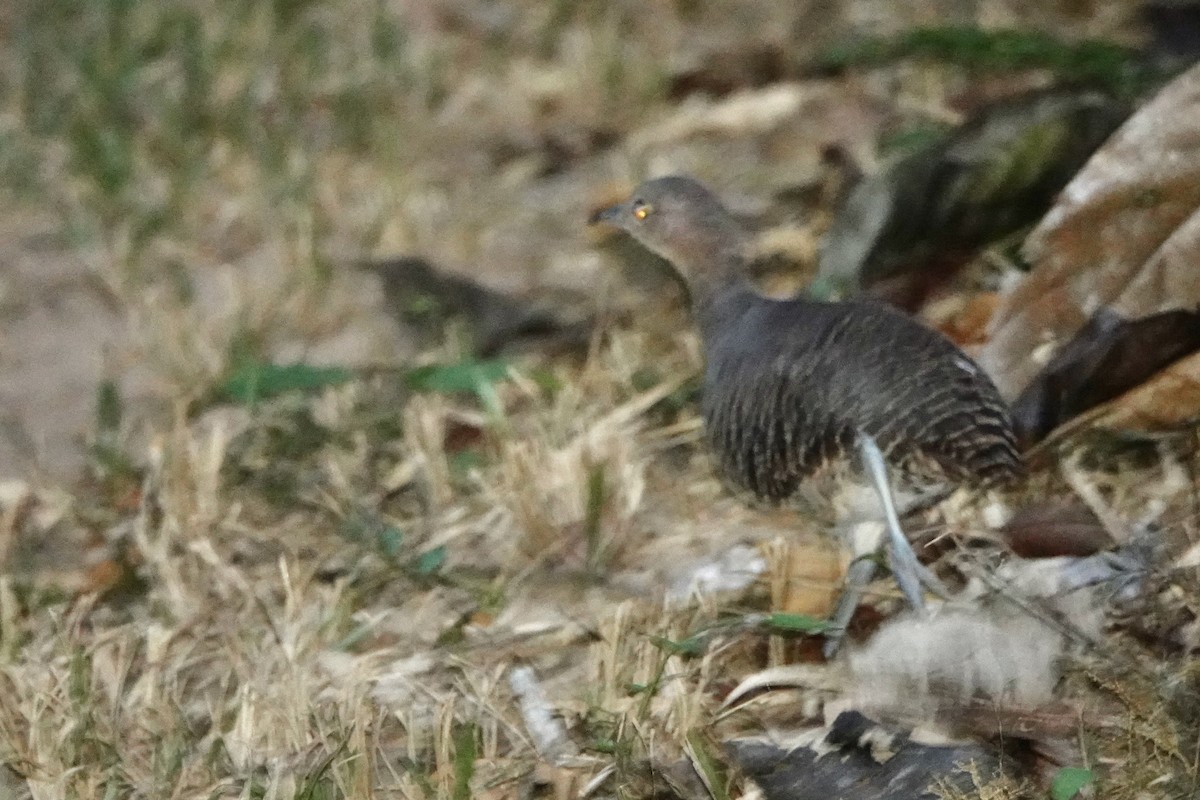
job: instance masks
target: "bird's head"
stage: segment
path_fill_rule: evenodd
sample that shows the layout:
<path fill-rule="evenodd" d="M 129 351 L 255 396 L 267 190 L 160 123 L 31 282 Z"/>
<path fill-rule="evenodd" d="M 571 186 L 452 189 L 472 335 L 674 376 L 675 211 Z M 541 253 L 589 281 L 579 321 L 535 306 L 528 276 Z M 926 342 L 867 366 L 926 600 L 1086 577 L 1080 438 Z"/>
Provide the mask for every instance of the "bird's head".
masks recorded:
<path fill-rule="evenodd" d="M 627 201 L 597 211 L 589 220 L 593 224 L 602 222 L 624 230 L 645 247 L 669 261 L 692 290 L 704 288 L 740 270 L 747 235 L 741 225 L 709 190 L 697 181 L 685 177 L 669 176 L 649 180 L 637 187 Z"/>

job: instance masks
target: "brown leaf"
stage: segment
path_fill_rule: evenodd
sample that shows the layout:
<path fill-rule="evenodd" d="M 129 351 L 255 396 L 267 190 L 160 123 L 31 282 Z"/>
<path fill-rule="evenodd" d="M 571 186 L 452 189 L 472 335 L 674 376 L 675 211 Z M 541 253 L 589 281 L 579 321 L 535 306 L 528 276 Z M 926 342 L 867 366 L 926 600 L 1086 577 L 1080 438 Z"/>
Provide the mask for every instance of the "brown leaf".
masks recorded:
<path fill-rule="evenodd" d="M 895 800 L 936 796 L 927 789 L 937 780 L 961 793 L 976 789 L 973 778 L 964 772 L 963 764 L 972 763 L 990 781 L 1015 765 L 1003 763 L 992 743 L 928 744 L 911 740 L 908 731 L 880 725 L 853 710 L 840 713 L 821 736 L 809 730 L 798 734 L 740 738 L 725 741 L 725 749 L 731 761 L 756 782 L 768 800 L 823 800 L 836 797 L 869 797 L 878 800 Z M 853 794 L 846 793 L 846 787 L 853 787 Z"/>
<path fill-rule="evenodd" d="M 1027 446 L 1043 438 L 1064 422 L 1138 385 L 1176 360 L 1200 349 L 1200 311 L 1169 311 L 1129 321 L 1104 307 L 1055 356 L 1013 403 L 1012 416 L 1020 441 Z"/>
<path fill-rule="evenodd" d="M 776 609 L 790 613 L 824 617 L 832 612 L 839 594 L 846 566 L 844 554 L 836 549 L 819 542 L 811 544 L 793 544 L 787 548 L 786 584 L 782 587 L 782 595 Z"/>
<path fill-rule="evenodd" d="M 443 449 L 450 454 L 458 453 L 481 445 L 485 437 L 485 431 L 483 427 L 468 421 L 448 418 L 443 439 Z"/>
<path fill-rule="evenodd" d="M 1043 558 L 1061 556 L 1083 557 L 1111 547 L 1113 543 L 1107 531 L 1091 509 L 1081 503 L 1059 501 L 1021 509 L 998 532 L 1017 555 L 1026 558 Z"/>
<path fill-rule="evenodd" d="M 915 309 L 971 259 L 979 248 L 1035 222 L 1070 178 L 1125 117 L 1128 108 L 1100 92 L 1039 91 L 992 105 L 948 136 L 937 139 L 855 186 L 846 198 L 825 237 L 820 257 L 820 280 L 830 290 L 841 295 L 863 289 L 905 308 Z"/>
<path fill-rule="evenodd" d="M 991 326 L 992 336 L 979 359 L 1006 397 L 1015 397 L 1051 358 L 1100 308 L 1108 307 L 1125 318 L 1134 320 L 1162 311 L 1200 306 L 1200 284 L 1195 267 L 1200 260 L 1200 91 L 1200 65 L 1179 76 L 1141 109 L 1100 149 L 1062 193 L 1058 202 L 1025 242 L 1025 255 L 1035 269 L 1003 302 Z"/>
<path fill-rule="evenodd" d="M 1099 408 L 1089 421 L 1094 425 L 1118 429 L 1165 430 L 1193 421 L 1200 415 L 1200 353 L 1194 353 L 1157 374 L 1150 380 L 1112 402 Z"/>
<path fill-rule="evenodd" d="M 126 577 L 126 566 L 113 559 L 105 559 L 89 566 L 85 571 L 81 591 L 86 592 L 103 592 L 117 587 Z"/>
<path fill-rule="evenodd" d="M 794 69 L 789 62 L 789 54 L 778 46 L 770 43 L 756 44 L 704 53 L 703 57 L 672 74 L 668 79 L 667 95 L 671 100 L 678 101 L 696 93 L 719 97 L 747 87 L 757 88 L 789 78 Z"/>
<path fill-rule="evenodd" d="M 430 346 L 443 336 L 446 323 L 453 319 L 462 319 L 472 334 L 472 348 L 478 354 L 488 356 L 510 349 L 534 346 L 553 351 L 576 351 L 586 346 L 591 330 L 591 320 L 573 319 L 561 310 L 541 305 L 528 298 L 498 291 L 467 277 L 449 273 L 420 258 L 402 257 L 384 261 L 364 263 L 360 267 L 379 275 L 389 311 L 421 348 Z"/>
<path fill-rule="evenodd" d="M 1036 448 L 1037 453 L 1045 453 L 1057 443 L 1086 428 L 1096 427 L 1117 430 L 1164 431 L 1179 428 L 1200 418 L 1200 353 L 1194 353 L 1188 357 L 1176 362 L 1135 388 L 1117 398 L 1073 419 L 1058 428 Z"/>
<path fill-rule="evenodd" d="M 944 313 L 934 313 L 940 309 L 927 308 L 923 316 L 936 328 L 961 347 L 979 346 L 986 341 L 986 329 L 999 301 L 999 294 L 995 292 L 980 292 L 967 296 L 957 295 L 953 297 L 953 306 L 945 309 Z M 942 304 L 934 303 L 935 307 Z"/>
<path fill-rule="evenodd" d="M 988 701 L 970 700 L 962 705 L 954 722 L 960 729 L 984 737 L 1004 736 L 1040 740 L 1070 736 L 1078 733 L 1083 714 L 1080 709 L 1061 701 L 1052 702 L 1038 708 L 1024 708 Z M 1091 720 L 1094 725 L 1101 720 Z"/>

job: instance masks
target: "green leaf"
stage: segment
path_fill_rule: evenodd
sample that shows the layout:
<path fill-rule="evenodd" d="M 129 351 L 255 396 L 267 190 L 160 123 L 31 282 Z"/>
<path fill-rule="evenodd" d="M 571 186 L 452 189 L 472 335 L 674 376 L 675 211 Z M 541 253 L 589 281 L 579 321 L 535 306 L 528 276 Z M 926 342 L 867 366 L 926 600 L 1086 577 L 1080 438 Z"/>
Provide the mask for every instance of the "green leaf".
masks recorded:
<path fill-rule="evenodd" d="M 1093 782 L 1095 778 L 1094 774 L 1090 769 L 1079 767 L 1064 767 L 1057 772 L 1052 782 L 1050 792 L 1053 800 L 1070 800 L 1076 796 L 1082 788 Z"/>
<path fill-rule="evenodd" d="M 500 405 L 493 385 L 508 378 L 509 372 L 509 363 L 502 360 L 466 360 L 456 364 L 424 366 L 411 370 L 406 377 L 407 384 L 412 390 L 452 394 L 467 393 L 474 394 L 489 412 L 499 415 Z"/>
<path fill-rule="evenodd" d="M 251 405 L 261 400 L 296 391 L 312 391 L 347 382 L 354 377 L 353 371 L 342 367 L 319 367 L 301 363 L 282 365 L 264 362 L 246 364 L 231 375 L 219 389 L 221 395 L 237 402 Z"/>
<path fill-rule="evenodd" d="M 951 129 L 949 126 L 930 123 L 923 123 L 883 136 L 879 144 L 879 149 L 890 157 L 897 158 L 917 152 L 923 149 L 934 145 L 944 139 Z"/>
<path fill-rule="evenodd" d="M 1100 40 L 1070 41 L 1039 32 L 1022 30 L 983 30 L 967 26 L 941 26 L 911 29 L 895 37 L 863 37 L 840 42 L 818 56 L 817 63 L 822 68 L 841 69 L 856 66 L 872 66 L 906 58 L 935 59 L 968 69 L 1007 71 L 1034 68 L 1049 69 L 1062 79 L 1099 84 L 1113 90 L 1123 91 L 1152 78 L 1156 68 L 1139 65 L 1134 51 L 1123 46 Z"/>
<path fill-rule="evenodd" d="M 368 637 L 373 632 L 375 624 L 372 622 L 365 622 L 358 625 L 339 641 L 334 647 L 335 650 L 342 651 L 350 651 Z"/>
<path fill-rule="evenodd" d="M 714 754 L 714 748 L 706 736 L 699 729 L 693 729 L 686 734 L 693 765 L 701 777 L 713 800 L 730 800 L 729 788 L 730 780 L 727 768 Z"/>
<path fill-rule="evenodd" d="M 617 742 L 609 738 L 599 738 L 593 740 L 590 745 L 590 749 L 600 753 L 609 754 L 617 753 Z"/>
<path fill-rule="evenodd" d="M 377 537 L 377 542 L 380 552 L 389 559 L 394 559 L 398 554 L 403 542 L 403 532 L 394 526 L 389 525 L 378 532 Z"/>
<path fill-rule="evenodd" d="M 407 374 L 407 382 L 411 388 L 417 391 L 428 391 L 446 393 L 456 393 L 477 392 L 480 386 L 497 382 L 508 378 L 509 364 L 502 360 L 466 360 L 456 364 L 444 365 L 430 365 L 413 369 Z"/>
<path fill-rule="evenodd" d="M 644 392 L 656 387 L 663 382 L 663 376 L 659 371 L 651 367 L 644 367 L 638 369 L 631 375 L 630 382 L 633 389 L 639 392 Z"/>
<path fill-rule="evenodd" d="M 602 462 L 589 468 L 585 504 L 584 532 L 587 549 L 586 563 L 590 571 L 596 571 L 601 553 L 601 525 L 606 491 L 605 476 L 605 466 Z"/>
<path fill-rule="evenodd" d="M 453 800 L 468 800 L 472 797 L 470 783 L 473 776 L 476 757 L 476 727 L 472 724 L 465 724 L 458 728 L 454 735 L 455 750 L 453 767 L 454 777 L 454 783 L 452 793 Z"/>
<path fill-rule="evenodd" d="M 804 614 L 774 613 L 767 616 L 766 625 L 773 630 L 783 632 L 789 632 L 809 634 L 820 634 L 825 632 L 830 628 L 829 621 Z"/>
<path fill-rule="evenodd" d="M 435 574 L 440 571 L 446 560 L 447 551 L 445 546 L 438 546 L 420 555 L 414 562 L 414 568 L 418 574 L 425 576 L 430 576 Z"/>
<path fill-rule="evenodd" d="M 674 641 L 661 636 L 649 636 L 650 642 L 665 653 L 689 656 L 702 656 L 707 648 L 707 637 L 700 635 L 694 635 L 682 641 Z"/>
<path fill-rule="evenodd" d="M 107 379 L 101 382 L 97 388 L 96 407 L 96 423 L 97 431 L 102 434 L 114 433 L 120 429 L 123 413 L 123 404 L 119 386 L 113 380 Z"/>
<path fill-rule="evenodd" d="M 330 775 L 331 766 L 345 751 L 349 738 L 347 734 L 342 738 L 337 747 L 330 751 L 312 772 L 304 776 L 297 789 L 295 797 L 299 800 L 331 800 L 339 795 Z"/>
<path fill-rule="evenodd" d="M 484 463 L 484 459 L 478 451 L 468 449 L 449 454 L 448 461 L 452 475 L 456 478 L 466 478 L 472 470 L 481 467 Z"/>
<path fill-rule="evenodd" d="M 547 399 L 552 399 L 561 391 L 564 386 L 564 382 L 553 371 L 543 368 L 539 368 L 531 371 L 530 376 L 534 382 L 540 388 Z"/>

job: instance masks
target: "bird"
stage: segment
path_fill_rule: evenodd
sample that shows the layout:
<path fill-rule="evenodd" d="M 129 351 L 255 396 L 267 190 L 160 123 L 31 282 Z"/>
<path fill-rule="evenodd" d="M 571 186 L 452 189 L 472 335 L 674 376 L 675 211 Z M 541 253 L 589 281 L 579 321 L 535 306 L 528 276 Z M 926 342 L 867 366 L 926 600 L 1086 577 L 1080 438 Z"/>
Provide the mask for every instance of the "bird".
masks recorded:
<path fill-rule="evenodd" d="M 708 188 L 692 178 L 672 175 L 644 181 L 626 201 L 594 211 L 588 223 L 615 226 L 670 263 L 686 290 L 701 339 L 704 362 L 701 407 L 707 442 L 726 481 L 766 502 L 795 504 L 850 519 L 843 500 L 867 492 L 876 521 L 874 538 L 857 535 L 846 588 L 831 620 L 825 651 L 831 658 L 876 567 L 875 554 L 887 540 L 891 571 L 909 604 L 920 614 L 924 609 L 922 585 L 944 595 L 947 590 L 918 560 L 900 526 L 899 513 L 908 505 L 962 484 L 1005 482 L 1022 471 L 1008 408 L 987 375 L 949 339 L 901 311 L 875 300 L 823 301 L 800 294 L 783 300 L 766 296 L 754 287 L 747 269 L 751 234 Z"/>

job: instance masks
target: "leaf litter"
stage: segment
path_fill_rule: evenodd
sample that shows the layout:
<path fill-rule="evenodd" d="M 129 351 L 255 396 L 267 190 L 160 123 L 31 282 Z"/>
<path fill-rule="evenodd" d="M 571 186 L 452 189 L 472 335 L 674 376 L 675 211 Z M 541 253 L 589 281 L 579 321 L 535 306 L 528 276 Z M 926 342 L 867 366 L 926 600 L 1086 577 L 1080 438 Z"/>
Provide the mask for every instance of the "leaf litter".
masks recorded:
<path fill-rule="evenodd" d="M 1193 155 L 1197 137 L 1194 126 L 1200 72 L 1195 67 L 1176 78 L 1137 111 L 1095 155 L 1066 188 L 1059 201 L 1024 243 L 1025 258 L 1033 265 L 1032 272 L 1005 297 L 992 322 L 990 339 L 980 352 L 980 359 L 1006 396 L 1015 397 L 1062 347 L 1104 308 L 1131 322 L 1159 313 L 1200 308 L 1200 283 L 1194 279 L 1200 193 Z"/>
<path fill-rule="evenodd" d="M 696 343 L 674 297 L 604 292 L 609 258 L 579 233 L 591 186 L 651 163 L 725 181 L 751 216 L 773 213 L 748 199 L 815 185 L 829 136 L 860 150 L 872 146 L 893 86 L 928 86 L 910 67 L 729 95 L 719 102 L 690 97 L 684 109 L 656 105 L 659 52 L 626 31 L 690 25 L 659 6 L 509 15 L 461 3 L 408 9 L 417 37 L 399 69 L 366 60 L 342 77 L 364 94 L 341 96 L 327 64 L 300 56 L 254 94 L 284 132 L 299 96 L 304 124 L 328 125 L 332 142 L 368 140 L 391 166 L 271 140 L 260 151 L 277 172 L 261 173 L 216 105 L 217 164 L 231 167 L 130 264 L 187 263 L 196 300 L 105 271 L 120 302 L 131 302 L 173 408 L 148 420 L 132 402 L 105 432 L 105 446 L 127 457 L 132 470 L 103 469 L 66 492 L 29 477 L 5 486 L 0 505 L 5 560 L 0 578 L 0 679 L 11 702 L 0 705 L 0 751 L 19 796 L 400 796 L 404 797 L 739 796 L 755 790 L 729 765 L 722 743 L 765 730 L 819 731 L 857 686 L 836 682 L 844 664 L 823 665 L 812 648 L 840 565 L 811 525 L 793 514 L 745 508 L 715 483 L 687 388 L 699 366 Z M 328 270 L 336 251 L 360 257 L 374 249 L 434 253 L 451 268 L 488 270 L 506 288 L 531 279 L 566 282 L 608 318 L 581 355 L 529 353 L 488 363 L 453 333 L 424 347 L 416 387 L 375 360 L 405 347 L 338 333 L 343 317 L 379 307 L 351 274 Z M 1111 797 L 1194 780 L 1194 673 L 1178 669 L 1194 619 L 1194 582 L 1181 570 L 1160 575 L 1132 624 L 1106 631 L 1117 662 L 1067 649 L 1056 700 L 1071 709 L 1101 702 L 1116 725 L 1070 724 L 1069 768 L 1086 763 Z M 1162 479 L 1186 470 L 1194 454 L 1162 449 L 1159 460 L 1080 463 L 1071 475 L 1044 474 L 1047 492 L 1084 491 L 1108 526 L 1154 530 L 1174 543 L 1195 538 L 1190 483 Z M 237 365 L 284 365 L 249 409 L 190 408 Z M 342 130 L 324 109 L 404 105 L 405 140 L 424 163 L 394 152 L 395 124 Z M 958 499 L 920 522 L 931 536 L 967 541 L 980 525 L 977 505 Z M 722 709 L 722 702 L 747 676 L 800 666 L 817 678 L 786 692 L 757 687 L 751 702 Z M 528 48 L 560 38 L 577 44 L 554 52 L 569 68 L 527 54 L 496 74 L 487 46 Z M 123 594 L 77 578 L 89 559 L 135 573 L 141 585 Z M 308 40 L 331 41 L 373 15 L 328 19 L 315 11 L 298 15 Z M 223 32 L 255 43 L 244 51 L 279 56 L 261 18 Z M 976 689 L 996 681 L 973 683 L 980 719 L 1034 717 Z M 982 796 L 1005 777 L 968 771 L 942 794 Z M 136 182 L 95 214 L 100 221 L 126 218 Z M 576 133 L 612 129 L 629 150 L 589 161 L 606 140 Z M 875 620 L 878 635 L 911 649 L 916 635 Z M 387 25 L 376 20 L 370 46 L 352 52 L 389 53 Z M 224 91 L 236 93 L 246 75 L 215 61 Z M 745 19 L 705 10 L 716 38 Z M 787 223 L 809 244 L 821 220 L 807 216 Z M 616 82 L 627 105 L 615 110 L 595 79 Z M 885 618 L 895 600 L 879 590 L 871 612 Z M 789 30 L 789 20 L 763 13 L 763 31 Z M 103 249 L 89 254 L 103 271 L 122 261 Z M 312 191 L 318 200 L 307 208 L 277 201 Z M 931 693 L 931 703 L 962 704 L 962 693 Z M 147 171 L 161 168 L 134 143 L 133 156 Z M 1020 631 L 1031 646 L 1061 635 Z M 544 764 L 557 750 L 572 755 L 569 765 Z M 694 580 L 712 569 L 733 583 Z M 541 153 L 549 142 L 585 142 Z M 301 74 L 324 94 L 308 96 Z M 1046 729 L 1030 737 L 1049 750 Z"/>

